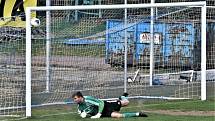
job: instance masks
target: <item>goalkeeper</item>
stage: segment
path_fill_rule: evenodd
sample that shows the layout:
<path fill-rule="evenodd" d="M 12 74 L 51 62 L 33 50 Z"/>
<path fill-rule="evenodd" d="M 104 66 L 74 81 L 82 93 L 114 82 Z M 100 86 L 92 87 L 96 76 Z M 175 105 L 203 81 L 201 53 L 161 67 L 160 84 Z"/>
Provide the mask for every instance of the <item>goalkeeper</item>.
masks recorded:
<path fill-rule="evenodd" d="M 119 98 L 121 99 L 114 101 L 105 101 L 98 99 L 95 98 L 91 96 L 83 96 L 81 92 L 77 92 L 73 94 L 72 97 L 74 101 L 74 102 L 78 104 L 78 111 L 82 118 L 90 117 L 91 118 L 109 117 L 118 118 L 136 117 L 147 117 L 147 115 L 142 112 L 121 113 L 119 112 L 121 107 L 127 106 L 129 102 L 127 98 L 125 97 L 129 94 L 125 93 L 124 94 L 124 95 Z"/>

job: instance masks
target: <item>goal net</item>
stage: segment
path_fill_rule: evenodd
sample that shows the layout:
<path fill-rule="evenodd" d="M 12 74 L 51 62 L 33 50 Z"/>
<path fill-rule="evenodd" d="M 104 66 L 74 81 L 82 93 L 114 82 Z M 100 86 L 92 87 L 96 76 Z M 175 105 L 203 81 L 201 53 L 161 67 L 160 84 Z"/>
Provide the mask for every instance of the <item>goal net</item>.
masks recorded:
<path fill-rule="evenodd" d="M 6 94 L 2 93 L 0 99 L 2 100 L 0 110 L 2 115 L 9 115 L 13 114 L 24 115 L 25 109 L 27 117 L 31 115 L 31 107 L 46 105 L 72 103 L 71 96 L 75 91 L 81 91 L 85 95 L 91 95 L 101 99 L 116 98 L 124 92 L 128 92 L 130 98 L 147 98 L 170 99 L 192 99 L 201 97 L 201 80 L 204 84 L 205 75 L 202 79 L 202 69 L 207 69 L 202 67 L 201 63 L 206 64 L 206 62 L 202 62 L 201 57 L 202 51 L 201 47 L 205 38 L 201 36 L 205 31 L 204 25 L 205 15 L 204 11 L 205 3 L 201 2 L 196 2 L 190 3 L 185 3 L 145 4 L 97 6 L 64 6 L 40 7 L 28 8 L 26 11 L 26 42 L 19 41 L 22 46 L 16 47 L 21 49 L 15 53 L 17 59 L 10 59 L 15 62 L 10 65 L 1 64 L 2 74 L 1 91 L 6 92 L 7 88 L 13 88 L 13 96 L 9 96 L 5 98 Z M 30 16 L 31 12 L 37 12 L 37 17 L 40 21 L 39 25 L 33 25 Z M 8 60 L 11 55 L 6 56 L 8 49 L 3 49 L 1 53 L 6 63 L 10 63 Z M 16 101 L 9 99 L 21 97 L 18 105 Z M 213 68 L 209 71 L 213 74 Z M 11 109 L 16 113 L 10 113 Z M 12 87 L 6 86 L 9 85 L 15 85 Z M 24 110 L 19 114 L 19 110 Z M 9 75 L 4 74 L 5 71 Z M 212 75 L 209 79 L 213 79 Z M 4 83 L 5 80 L 10 80 Z"/>

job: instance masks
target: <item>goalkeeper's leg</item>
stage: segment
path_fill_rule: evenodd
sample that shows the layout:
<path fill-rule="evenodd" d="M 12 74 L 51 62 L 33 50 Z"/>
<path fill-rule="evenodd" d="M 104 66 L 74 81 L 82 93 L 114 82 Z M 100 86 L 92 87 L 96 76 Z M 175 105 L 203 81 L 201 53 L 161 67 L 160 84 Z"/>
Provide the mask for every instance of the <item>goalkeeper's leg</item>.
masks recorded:
<path fill-rule="evenodd" d="M 123 107 L 128 105 L 129 103 L 129 101 L 127 97 L 128 97 L 128 93 L 124 93 L 123 95 L 119 97 L 120 103 L 121 101 L 121 106 Z"/>
<path fill-rule="evenodd" d="M 105 101 L 104 108 L 102 112 L 102 117 L 107 117 L 120 118 L 135 117 L 147 117 L 147 115 L 141 112 L 135 112 L 123 113 L 119 113 L 121 107 L 123 106 L 127 106 L 129 102 L 128 99 L 123 97 L 124 98 L 119 99 L 121 100 L 113 101 Z"/>
<path fill-rule="evenodd" d="M 122 113 L 116 112 L 112 112 L 111 115 L 112 118 L 123 118 L 136 117 L 148 117 L 145 113 L 141 112 L 136 112 Z"/>

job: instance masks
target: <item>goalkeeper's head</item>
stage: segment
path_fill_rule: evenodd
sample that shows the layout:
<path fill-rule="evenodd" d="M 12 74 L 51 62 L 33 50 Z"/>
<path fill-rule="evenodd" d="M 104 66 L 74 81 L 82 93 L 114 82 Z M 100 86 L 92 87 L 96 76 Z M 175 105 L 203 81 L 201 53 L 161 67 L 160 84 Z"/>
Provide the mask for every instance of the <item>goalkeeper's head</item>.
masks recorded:
<path fill-rule="evenodd" d="M 84 100 L 84 98 L 81 92 L 77 91 L 79 92 L 75 92 L 72 96 L 72 97 L 74 101 L 75 102 L 79 104 L 83 102 Z"/>

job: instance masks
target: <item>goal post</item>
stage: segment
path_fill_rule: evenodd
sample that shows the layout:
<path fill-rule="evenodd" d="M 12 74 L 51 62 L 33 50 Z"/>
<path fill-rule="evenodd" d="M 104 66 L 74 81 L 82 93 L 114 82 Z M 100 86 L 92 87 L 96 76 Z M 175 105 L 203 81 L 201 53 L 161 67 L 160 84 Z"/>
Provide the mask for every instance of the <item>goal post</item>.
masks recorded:
<path fill-rule="evenodd" d="M 208 35 L 206 33 L 206 26 L 207 22 L 206 15 L 207 10 L 206 5 L 205 3 L 204 7 L 200 8 L 202 9 L 201 16 L 201 20 L 202 18 L 201 23 L 202 21 L 201 28 L 202 33 L 201 38 L 202 36 L 201 40 L 202 38 L 201 45 L 201 100 L 206 100 L 206 68 L 207 70 L 206 65 L 206 60 L 207 56 L 206 58 L 207 53 L 206 48 L 206 36 L 204 35 Z"/>
<path fill-rule="evenodd" d="M 78 90 L 82 90 L 82 86 L 87 94 L 92 94 L 88 92 L 91 91 L 99 95 L 101 92 L 105 99 L 106 98 L 105 94 L 114 92 L 113 90 L 128 88 L 127 86 L 127 70 L 125 70 L 123 74 L 119 70 L 112 72 L 111 71 L 117 68 L 123 69 L 127 69 L 128 61 L 127 60 L 130 56 L 131 50 L 123 48 L 125 45 L 114 44 L 109 46 L 105 45 L 101 46 L 98 44 L 107 44 L 111 37 L 116 39 L 121 36 L 120 41 L 115 43 L 120 43 L 122 39 L 126 44 L 130 42 L 127 38 L 131 37 L 140 39 L 137 37 L 133 37 L 131 31 L 138 32 L 136 25 L 139 25 L 142 27 L 148 26 L 150 19 L 146 20 L 145 25 L 141 25 L 144 20 L 138 21 L 143 16 L 138 16 L 137 12 L 136 14 L 127 16 L 131 18 L 124 28 L 123 28 L 121 20 L 116 20 L 116 18 L 119 19 L 117 15 L 112 15 L 109 20 L 104 22 L 107 18 L 102 21 L 100 15 L 94 24 L 102 24 L 97 28 L 93 28 L 88 27 L 90 32 L 92 28 L 96 30 L 85 36 L 81 35 L 88 30 L 84 27 L 89 19 L 94 19 L 95 18 L 92 14 L 92 17 L 86 18 L 79 23 L 73 23 L 78 24 L 82 24 L 76 28 L 82 28 L 82 33 L 79 31 L 75 31 L 77 35 L 80 32 L 80 36 L 75 37 L 70 39 L 75 46 L 67 47 L 73 51 L 66 50 L 65 55 L 66 57 L 58 62 L 56 61 L 63 56 L 59 56 L 61 52 L 57 53 L 55 57 L 52 57 L 52 59 L 46 59 L 51 61 L 55 61 L 54 66 L 59 66 L 59 68 L 53 68 L 52 72 L 53 71 L 57 71 L 66 70 L 66 73 L 55 73 L 57 76 L 55 80 L 59 79 L 61 81 L 55 83 L 49 84 L 46 83 L 46 86 L 49 85 L 49 92 L 43 93 L 46 96 L 51 96 L 56 97 L 55 92 L 68 96 L 63 93 L 72 93 L 70 89 Z M 199 30 L 201 34 L 201 70 L 201 100 L 206 100 L 206 1 L 200 2 L 192 2 L 170 3 L 137 4 L 111 5 L 100 5 L 78 6 L 57 6 L 35 7 L 28 7 L 26 10 L 26 116 L 29 117 L 31 116 L 32 99 L 32 58 L 32 36 L 31 13 L 33 11 L 64 11 L 71 10 L 69 11 L 86 10 L 98 10 L 100 11 L 105 10 L 109 10 L 113 9 L 117 10 L 122 9 L 120 10 L 130 9 L 129 13 L 134 9 L 136 10 L 142 8 L 159 8 L 176 7 L 201 8 L 201 16 L 200 20 L 201 30 Z M 107 64 L 103 68 L 99 68 L 100 64 L 104 62 L 96 52 L 98 48 L 103 48 L 101 56 L 107 57 L 110 55 L 105 55 L 103 51 L 107 51 L 114 46 L 118 46 L 118 49 L 113 49 L 110 51 L 116 51 L 111 54 L 118 56 L 123 53 L 126 53 L 124 61 L 122 61 L 118 58 L 113 58 L 116 56 L 111 56 L 111 58 L 106 58 Z M 178 23 L 171 24 L 172 20 L 168 21 L 172 26 L 182 23 L 188 26 L 188 30 L 192 24 L 187 24 L 185 20 L 177 16 L 179 18 Z M 151 74 L 157 70 L 150 70 L 150 79 L 145 83 L 147 84 L 146 88 L 150 88 L 148 84 L 152 85 L 153 77 L 157 74 Z M 150 57 L 150 61 L 146 64 L 143 64 L 139 67 L 147 65 L 154 68 L 152 64 L 156 65 L 155 58 Z M 164 19 L 169 19 L 162 16 L 160 21 L 162 21 L 161 23 L 153 19 L 158 24 L 158 28 L 163 28 L 167 24 L 161 20 Z M 65 65 L 60 65 L 61 61 L 74 61 L 77 65 L 70 65 L 66 63 Z M 142 81 L 141 83 L 135 84 L 135 89 L 141 89 L 145 86 Z M 114 77 L 118 77 L 118 75 L 124 75 L 123 78 L 116 79 L 116 81 L 109 81 Z M 58 49 L 61 47 L 65 47 L 66 49 L 65 43 L 59 42 L 57 39 L 58 45 L 59 43 L 63 45 L 55 48 Z M 72 77 L 76 74 L 80 74 L 80 70 L 85 74 L 78 77 Z M 100 27 L 106 28 L 106 31 L 95 31 Z M 50 91 L 53 85 L 58 87 L 54 92 Z M 111 67 L 111 59 L 115 59 L 118 60 L 113 62 L 115 67 Z M 38 62 L 37 70 L 44 69 L 39 65 L 44 65 Z M 60 35 L 55 31 L 53 31 L 57 33 L 50 33 L 50 36 Z M 86 59 L 86 65 L 78 62 Z M 155 31 L 151 31 L 150 35 L 152 39 Z M 138 56 L 138 53 L 133 55 L 131 60 L 133 61 L 135 56 Z M 63 78 L 64 74 L 71 75 L 69 78 L 65 77 Z M 121 68 L 116 65 L 120 65 L 120 64 L 125 66 L 125 68 Z M 149 70 L 146 68 L 143 70 L 148 74 Z M 142 31 L 144 36 L 149 34 L 146 32 Z M 95 82 L 86 81 L 86 77 L 90 80 Z M 91 71 L 95 71 L 95 67 L 97 69 L 95 73 L 91 73 Z M 121 81 L 117 81 L 123 79 L 123 85 L 121 85 Z M 53 101 L 55 102 L 59 102 L 59 98 Z M 79 54 L 84 56 L 84 58 L 76 55 Z M 70 52 L 75 51 L 77 50 L 77 53 L 69 53 Z M 135 93 L 146 91 L 144 89 Z M 142 37 L 143 41 L 147 41 L 148 40 Z M 145 42 L 143 46 L 147 46 L 147 42 Z M 155 51 L 156 49 L 151 48 L 151 51 Z M 69 81 L 74 78 L 75 82 Z M 104 80 L 108 82 L 102 82 L 99 80 Z M 171 11 L 167 11 L 168 14 L 171 14 Z M 92 56 L 87 55 L 86 53 L 92 54 Z M 80 50 L 85 50 L 83 54 Z M 174 11 L 178 10 L 176 8 L 172 10 Z M 88 23 L 90 27 L 93 24 Z M 79 45 L 75 44 L 77 40 Z M 64 82 L 64 80 L 69 80 L 68 82 Z M 72 70 L 74 74 L 70 74 Z M 106 89 L 110 91 L 102 91 Z M 99 37 L 99 40 L 94 39 Z M 117 53 L 118 51 L 123 52 L 121 53 Z M 59 74 L 62 77 L 58 78 Z M 43 60 L 39 58 L 38 61 Z M 101 72 L 102 69 L 106 71 Z M 101 75 L 97 76 L 99 72 Z M 104 37 L 106 40 L 104 43 Z M 77 57 L 77 60 L 73 59 Z M 97 60 L 93 59 L 97 57 Z M 77 69 L 79 65 L 81 67 Z M 62 87 L 65 90 L 61 90 Z M 132 47 L 136 46 L 137 45 L 133 45 Z M 195 22 L 194 20 L 190 22 Z M 132 70 L 134 68 L 128 69 Z M 158 70 L 161 72 L 163 70 Z M 111 73 L 109 75 L 106 73 Z M 135 17 L 133 20 L 132 17 Z M 106 24 L 106 27 L 103 26 Z M 84 85 L 77 84 L 79 83 Z M 81 42 L 78 40 L 82 40 Z M 96 81 L 96 79 L 100 81 Z M 117 87 L 113 86 L 117 85 Z M 101 21 L 103 22 L 99 23 Z M 159 32 L 158 35 L 159 38 Z"/>

